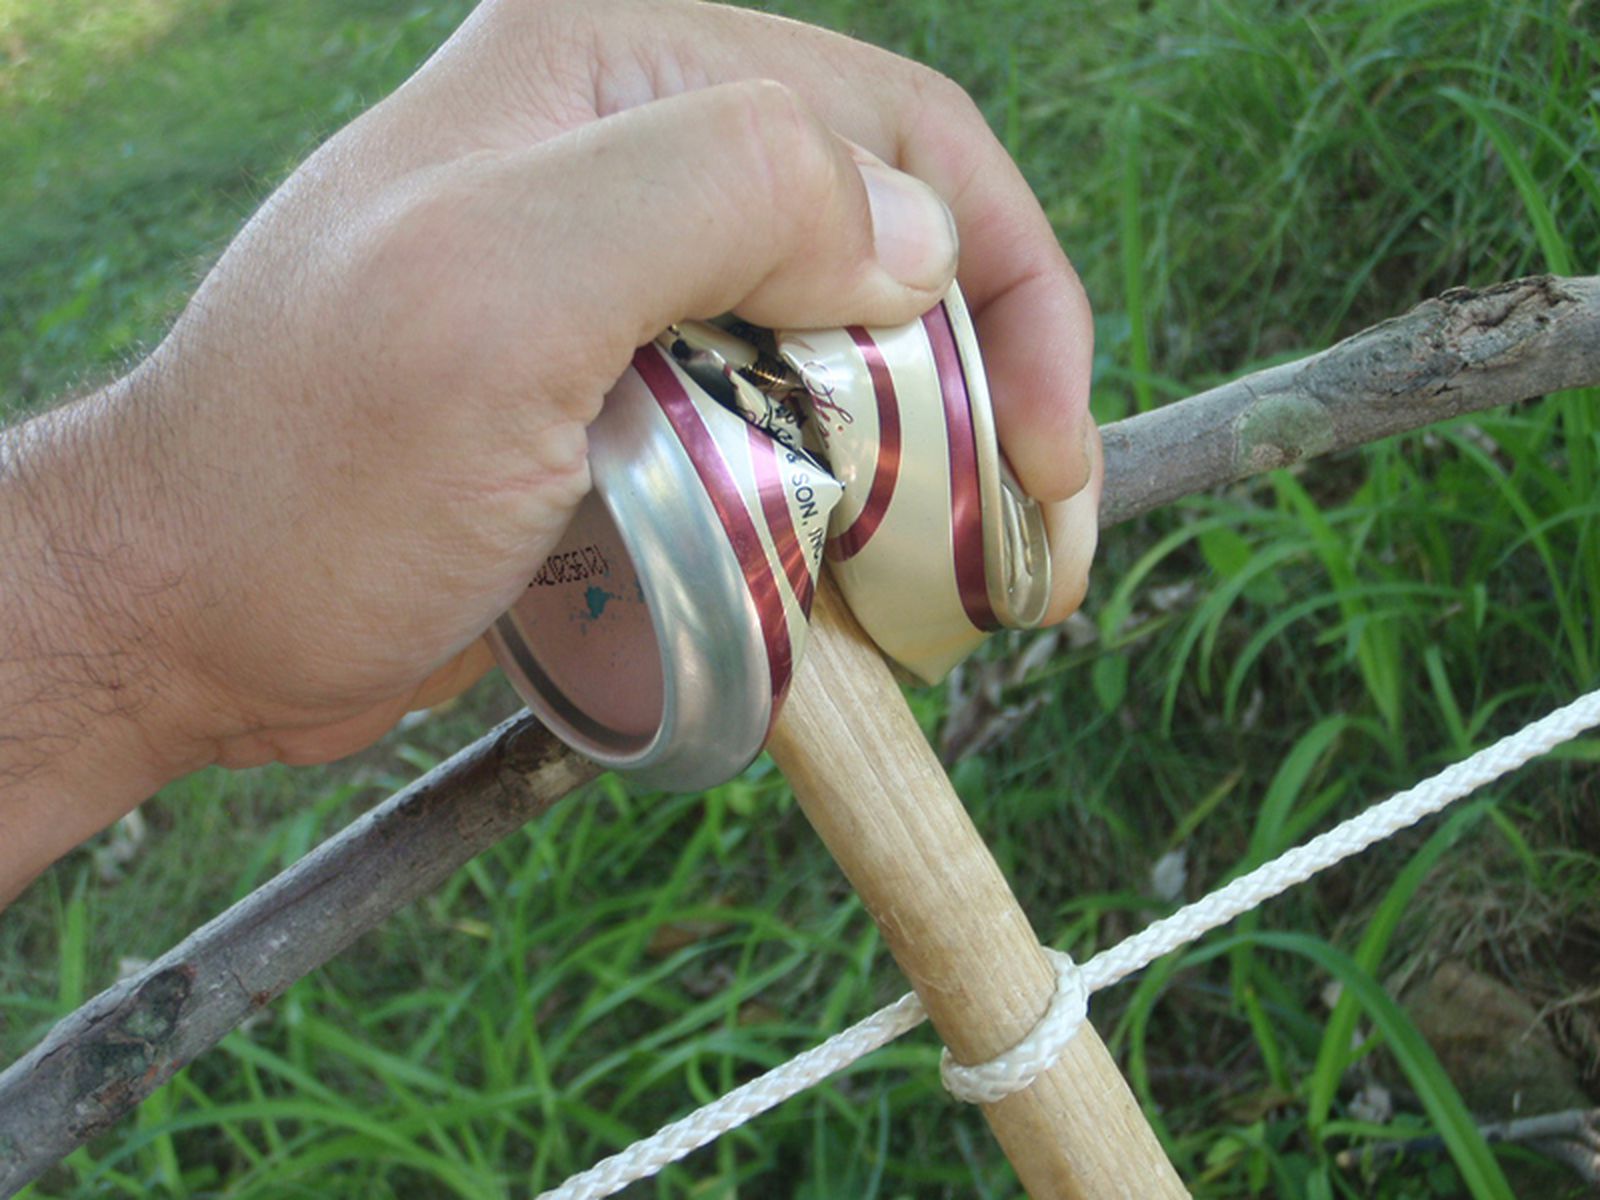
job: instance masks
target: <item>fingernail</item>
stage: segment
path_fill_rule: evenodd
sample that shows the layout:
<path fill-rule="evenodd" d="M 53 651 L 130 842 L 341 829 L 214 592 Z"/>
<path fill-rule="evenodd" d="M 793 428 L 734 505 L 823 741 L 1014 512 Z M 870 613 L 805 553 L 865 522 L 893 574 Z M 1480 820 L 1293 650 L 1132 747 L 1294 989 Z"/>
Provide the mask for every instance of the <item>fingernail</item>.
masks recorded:
<path fill-rule="evenodd" d="M 875 257 L 883 270 L 904 285 L 927 290 L 942 289 L 954 275 L 958 245 L 955 224 L 949 209 L 930 187 L 911 176 L 877 162 L 857 162 L 866 187 L 873 227 Z"/>
<path fill-rule="evenodd" d="M 1084 420 L 1083 433 L 1080 445 L 1081 459 L 1081 477 L 1086 488 L 1093 481 L 1096 444 L 1098 432 L 1092 417 L 1086 416 Z"/>

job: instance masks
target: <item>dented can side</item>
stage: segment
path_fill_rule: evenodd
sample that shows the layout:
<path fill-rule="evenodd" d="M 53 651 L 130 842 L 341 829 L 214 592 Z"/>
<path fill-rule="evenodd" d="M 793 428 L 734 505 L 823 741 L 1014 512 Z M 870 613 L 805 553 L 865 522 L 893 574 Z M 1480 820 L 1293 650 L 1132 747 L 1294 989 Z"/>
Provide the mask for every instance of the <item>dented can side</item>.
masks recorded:
<path fill-rule="evenodd" d="M 823 553 L 863 628 L 889 657 L 926 682 L 937 681 L 993 629 L 1037 625 L 1049 600 L 1050 564 L 1042 512 L 1014 480 L 1001 452 L 973 324 L 957 289 L 937 307 L 906 326 L 775 332 L 686 321 L 639 351 L 589 431 L 593 490 L 523 596 L 491 630 L 498 657 L 521 695 L 554 732 L 596 761 L 658 788 L 695 789 L 725 781 L 749 763 L 764 744 L 801 654 Z"/>
<path fill-rule="evenodd" d="M 659 347 L 641 349 L 589 431 L 593 491 L 525 594 L 491 630 L 498 658 L 529 707 L 568 743 L 606 767 L 628 773 L 646 786 L 690 790 L 714 785 L 738 773 L 760 752 L 801 650 L 827 514 L 840 489 L 816 464 L 775 442 L 714 401 Z"/>
<path fill-rule="evenodd" d="M 807 445 L 823 456 L 847 487 L 828 547 L 829 566 L 862 626 L 886 654 L 925 682 L 936 682 L 996 628 L 1037 626 L 1045 611 L 1051 586 L 1048 542 L 1039 505 L 1021 491 L 1001 454 L 975 332 L 959 291 L 953 288 L 944 301 L 917 321 L 893 328 L 781 331 L 777 350 L 808 391 L 813 417 L 806 427 Z"/>

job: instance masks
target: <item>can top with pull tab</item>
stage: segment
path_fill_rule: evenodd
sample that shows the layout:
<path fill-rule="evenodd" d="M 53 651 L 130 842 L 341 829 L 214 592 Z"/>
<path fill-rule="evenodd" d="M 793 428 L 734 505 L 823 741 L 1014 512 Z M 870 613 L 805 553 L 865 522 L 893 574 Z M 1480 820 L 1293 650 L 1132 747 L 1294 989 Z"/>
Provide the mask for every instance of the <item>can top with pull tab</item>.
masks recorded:
<path fill-rule="evenodd" d="M 920 680 L 936 681 L 996 627 L 1034 627 L 1049 605 L 1051 560 L 1041 512 L 1019 487 L 1000 453 L 973 326 L 958 291 L 919 320 L 900 327 L 766 332 L 738 322 L 683 323 L 639 351 L 588 433 L 593 490 L 523 596 L 490 631 L 501 665 L 534 713 L 577 750 L 650 786 L 689 791 L 723 782 L 751 762 L 766 741 L 803 648 L 811 600 L 824 557 L 863 628 L 889 657 Z"/>

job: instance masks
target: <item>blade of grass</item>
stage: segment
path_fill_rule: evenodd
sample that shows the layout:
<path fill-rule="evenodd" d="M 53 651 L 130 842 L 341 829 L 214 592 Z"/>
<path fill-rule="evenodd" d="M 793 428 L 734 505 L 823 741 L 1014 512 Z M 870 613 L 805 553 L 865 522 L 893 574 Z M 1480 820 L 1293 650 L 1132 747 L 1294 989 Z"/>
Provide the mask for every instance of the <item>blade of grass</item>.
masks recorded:
<path fill-rule="evenodd" d="M 1134 391 L 1136 412 L 1145 412 L 1154 406 L 1147 306 L 1144 283 L 1144 241 L 1140 143 L 1142 116 L 1138 104 L 1125 104 L 1120 122 L 1121 166 L 1119 196 L 1119 215 L 1123 292 L 1129 323 L 1130 374 Z"/>
<path fill-rule="evenodd" d="M 1440 88 L 1440 95 L 1461 107 L 1472 119 L 1497 152 L 1523 204 L 1525 213 L 1534 231 L 1547 271 L 1558 274 L 1572 274 L 1574 270 L 1572 255 L 1545 197 L 1545 191 L 1509 133 L 1491 114 L 1487 105 L 1478 98 L 1455 87 Z"/>
<path fill-rule="evenodd" d="M 1352 960 L 1363 973 L 1374 974 L 1416 892 L 1446 852 L 1455 846 L 1493 807 L 1492 801 L 1480 800 L 1450 815 L 1409 860 L 1396 877 L 1368 922 Z M 1352 1060 L 1350 1047 L 1361 1002 L 1354 993 L 1341 995 L 1326 1024 L 1320 1048 L 1308 1083 L 1307 1126 L 1314 1134 L 1326 1124 L 1344 1072 Z"/>
<path fill-rule="evenodd" d="M 1190 965 L 1230 951 L 1239 939 L 1306 957 L 1339 982 L 1371 1020 L 1433 1124 L 1457 1168 L 1469 1194 L 1477 1200 L 1514 1200 L 1510 1185 L 1487 1142 L 1431 1047 L 1405 1014 L 1376 981 L 1349 956 L 1320 939 L 1299 932 L 1259 931 L 1225 939 L 1188 957 Z"/>

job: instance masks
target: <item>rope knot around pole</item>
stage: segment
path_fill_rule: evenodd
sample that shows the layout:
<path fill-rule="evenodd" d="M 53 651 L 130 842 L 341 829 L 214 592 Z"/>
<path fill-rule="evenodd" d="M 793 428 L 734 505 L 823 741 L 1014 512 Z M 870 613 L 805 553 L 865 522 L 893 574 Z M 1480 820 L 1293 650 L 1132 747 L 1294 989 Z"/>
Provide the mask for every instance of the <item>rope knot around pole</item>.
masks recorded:
<path fill-rule="evenodd" d="M 957 1062 L 946 1048 L 941 1057 L 940 1072 L 943 1085 L 955 1099 L 974 1104 L 992 1103 L 1024 1089 L 1057 1060 L 1087 1019 L 1088 988 L 1082 972 L 1070 955 L 1045 946 L 1041 948 L 1057 971 L 1056 989 L 1047 1010 L 1023 1039 L 1006 1051 L 985 1062 L 967 1065 Z"/>

